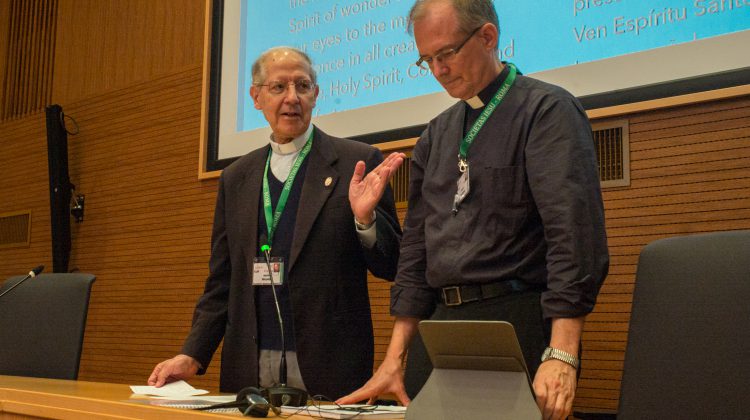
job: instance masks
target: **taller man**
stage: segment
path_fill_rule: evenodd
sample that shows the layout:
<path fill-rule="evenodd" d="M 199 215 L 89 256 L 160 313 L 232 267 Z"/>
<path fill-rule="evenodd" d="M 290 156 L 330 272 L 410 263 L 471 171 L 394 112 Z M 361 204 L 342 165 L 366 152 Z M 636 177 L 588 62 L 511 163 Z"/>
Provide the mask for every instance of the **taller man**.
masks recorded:
<path fill-rule="evenodd" d="M 401 233 L 388 180 L 403 161 L 403 154 L 391 154 L 384 161 L 379 150 L 362 143 L 331 137 L 309 123 L 319 90 L 309 56 L 296 49 L 281 47 L 263 53 L 252 67 L 253 86 L 250 91 L 256 109 L 262 111 L 273 132 L 269 146 L 253 151 L 226 168 L 220 178 L 212 237 L 210 274 L 195 310 L 192 328 L 180 355 L 156 365 L 148 384 L 159 386 L 172 379 L 185 379 L 204 372 L 223 337 L 220 390 L 231 393 L 248 386 L 270 387 L 278 383 L 281 338 L 271 289 L 255 271 L 264 271 L 261 245 L 270 244 L 274 267 L 280 267 L 283 285 L 278 288 L 288 351 L 288 385 L 333 398 L 363 384 L 372 374 L 374 345 L 366 275 L 368 269 L 377 277 L 392 280 L 395 276 Z"/>
<path fill-rule="evenodd" d="M 492 0 L 418 0 L 410 11 L 410 21 L 420 56 L 416 64 L 427 68 L 450 95 L 461 100 L 431 121 L 413 150 L 408 207 L 397 277 L 391 293 L 391 313 L 397 318 L 384 362 L 366 386 L 337 402 L 350 403 L 392 391 L 405 405 L 419 390 L 432 369 L 416 330 L 420 319 L 506 320 L 514 325 L 531 374 L 538 403 L 545 419 L 566 417 L 572 410 L 584 316 L 593 309 L 598 291 L 607 274 L 609 261 L 602 203 L 590 124 L 579 102 L 565 90 L 521 75 L 513 65 L 498 61 L 499 23 Z M 404 377 L 400 367 L 414 336 Z"/>

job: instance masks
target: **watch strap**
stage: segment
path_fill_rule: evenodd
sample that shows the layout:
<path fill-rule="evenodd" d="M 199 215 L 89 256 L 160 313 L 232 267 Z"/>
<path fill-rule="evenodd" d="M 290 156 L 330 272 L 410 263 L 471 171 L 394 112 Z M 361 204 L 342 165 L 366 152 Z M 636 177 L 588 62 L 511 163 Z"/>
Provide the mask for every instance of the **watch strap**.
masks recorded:
<path fill-rule="evenodd" d="M 359 222 L 355 216 L 354 220 L 356 228 L 361 231 L 370 229 L 374 224 L 376 220 L 377 214 L 377 212 L 373 211 L 372 221 L 368 224 L 364 224 Z"/>
<path fill-rule="evenodd" d="M 542 363 L 551 359 L 559 360 L 570 365 L 577 370 L 580 363 L 579 358 L 571 354 L 555 348 L 551 347 L 547 347 L 544 352 L 542 358 Z"/>

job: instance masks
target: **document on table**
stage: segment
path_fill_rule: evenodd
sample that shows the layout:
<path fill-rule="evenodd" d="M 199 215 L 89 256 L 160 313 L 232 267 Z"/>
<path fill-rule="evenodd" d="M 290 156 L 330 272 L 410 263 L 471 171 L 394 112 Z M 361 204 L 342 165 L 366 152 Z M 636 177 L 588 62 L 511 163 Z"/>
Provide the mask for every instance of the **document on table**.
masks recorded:
<path fill-rule="evenodd" d="M 205 390 L 196 389 L 183 380 L 170 383 L 158 388 L 153 386 L 129 386 L 134 394 L 164 397 L 186 397 L 206 394 L 209 392 Z"/>

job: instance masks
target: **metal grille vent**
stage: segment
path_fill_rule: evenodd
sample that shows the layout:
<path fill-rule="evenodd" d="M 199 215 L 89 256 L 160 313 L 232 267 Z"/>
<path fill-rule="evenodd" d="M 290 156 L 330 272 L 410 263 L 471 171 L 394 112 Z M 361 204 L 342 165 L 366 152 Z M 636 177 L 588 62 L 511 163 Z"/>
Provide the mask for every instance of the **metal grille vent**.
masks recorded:
<path fill-rule="evenodd" d="M 6 45 L 0 45 L 0 52 L 6 52 L 6 62 L 4 78 L 0 82 L 4 81 L 0 91 L 0 121 L 21 117 L 30 113 L 39 111 L 51 102 L 52 80 L 54 57 L 58 0 L 40 0 L 32 1 L 12 0 L 8 8 L 10 16 L 7 38 L 0 41 Z"/>
<path fill-rule="evenodd" d="M 602 187 L 613 187 L 628 186 L 630 181 L 628 129 L 628 124 L 627 120 L 593 123 L 593 136 L 597 155 L 599 175 Z"/>
<path fill-rule="evenodd" d="M 406 203 L 408 200 L 408 193 L 410 174 L 410 165 L 411 159 L 408 155 L 404 160 L 404 162 L 400 168 L 396 172 L 391 180 L 391 186 L 393 190 L 395 203 Z"/>
<path fill-rule="evenodd" d="M 31 215 L 30 211 L 19 212 L 0 214 L 0 248 L 19 247 L 29 245 Z"/>

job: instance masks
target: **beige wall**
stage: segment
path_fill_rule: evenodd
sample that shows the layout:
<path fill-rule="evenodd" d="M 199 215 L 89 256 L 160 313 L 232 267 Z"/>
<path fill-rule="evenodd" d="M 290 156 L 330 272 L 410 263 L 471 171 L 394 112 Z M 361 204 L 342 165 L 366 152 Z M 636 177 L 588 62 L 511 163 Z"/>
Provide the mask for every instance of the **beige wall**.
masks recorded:
<path fill-rule="evenodd" d="M 86 195 L 85 222 L 73 225 L 71 268 L 96 274 L 79 379 L 142 384 L 155 363 L 178 352 L 190 324 L 191 311 L 206 276 L 216 179 L 201 181 L 197 178 L 205 0 L 59 0 L 52 97 L 78 124 L 81 133 L 69 137 L 70 176 L 79 193 Z M 617 405 L 637 256 L 643 245 L 658 238 L 697 232 L 750 228 L 750 96 L 630 114 L 631 186 L 604 191 L 612 265 L 595 313 L 590 316 L 583 339 L 583 364 L 576 409 L 615 410 Z M 51 268 L 50 233 L 44 111 L 0 122 L 0 213 L 32 209 L 31 245 L 26 248 L 0 249 L 0 278 L 18 274 L 42 263 Z M 374 280 L 371 286 L 378 358 L 382 358 L 389 334 L 388 285 Z M 217 390 L 218 357 L 206 376 L 192 382 L 197 386 Z M 7 1 L 0 1 L 0 32 L 7 29 Z"/>

